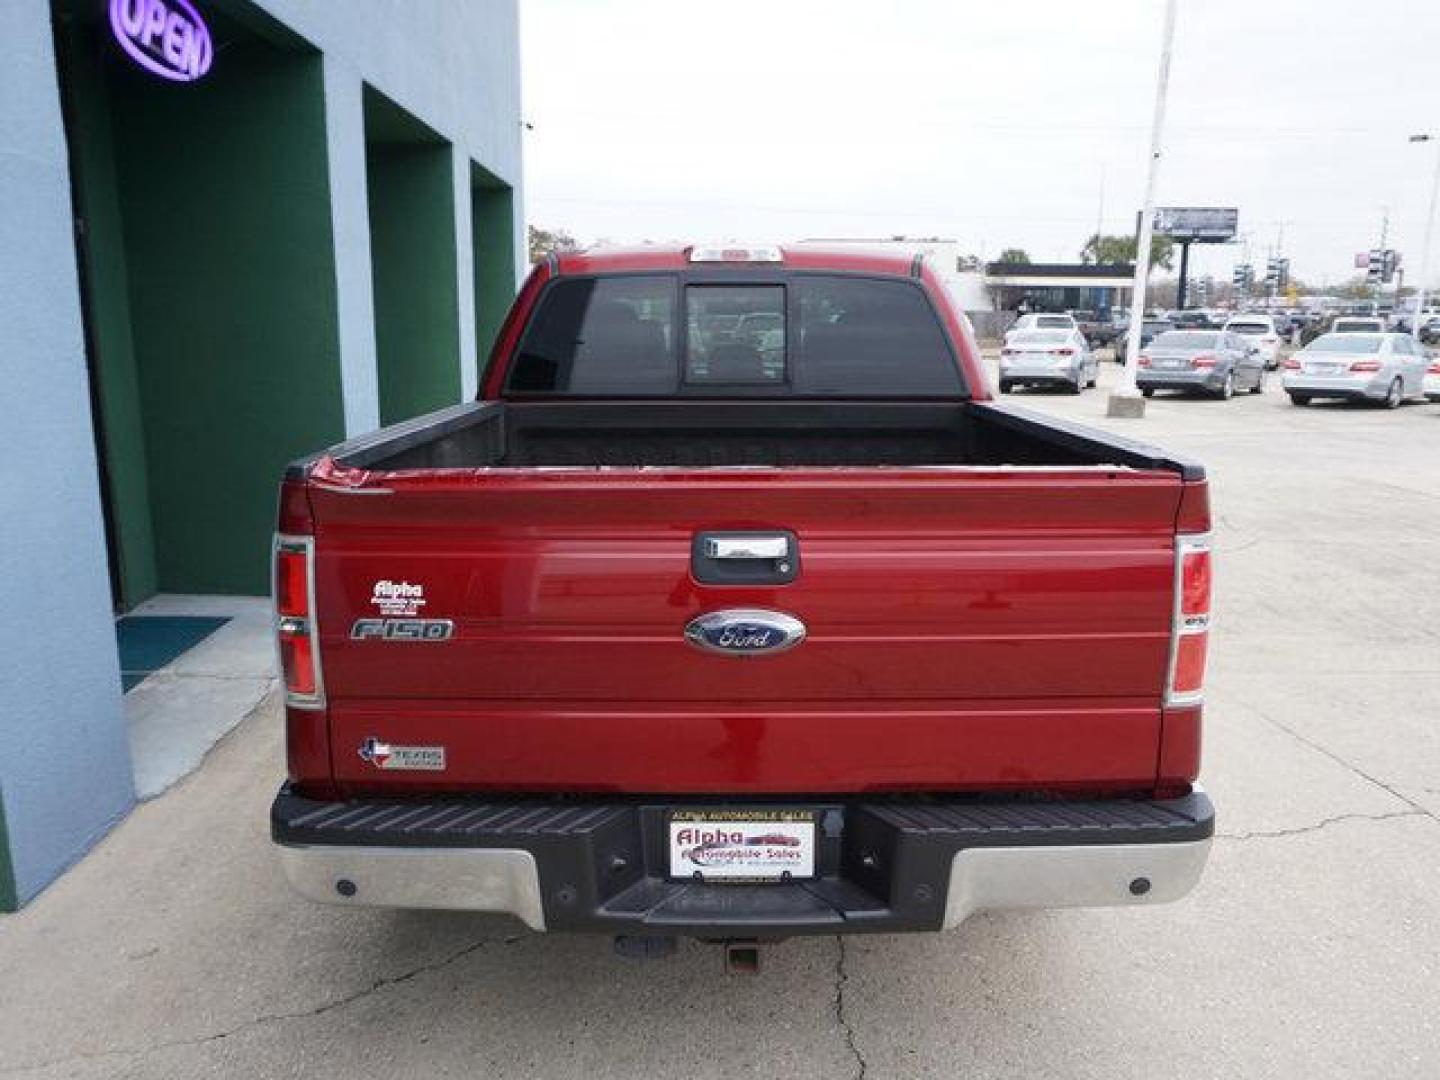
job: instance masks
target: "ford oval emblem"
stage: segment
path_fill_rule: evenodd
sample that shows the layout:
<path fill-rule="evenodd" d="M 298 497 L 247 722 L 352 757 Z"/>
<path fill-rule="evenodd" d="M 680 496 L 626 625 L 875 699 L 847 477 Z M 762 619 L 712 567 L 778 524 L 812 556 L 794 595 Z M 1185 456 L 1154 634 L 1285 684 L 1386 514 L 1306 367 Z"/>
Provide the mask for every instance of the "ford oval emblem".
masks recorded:
<path fill-rule="evenodd" d="M 755 609 L 731 609 L 704 614 L 691 621 L 685 629 L 686 639 L 698 648 L 711 652 L 733 656 L 750 656 L 774 654 L 788 650 L 803 641 L 807 632 L 804 624 L 793 616 L 771 611 Z"/>

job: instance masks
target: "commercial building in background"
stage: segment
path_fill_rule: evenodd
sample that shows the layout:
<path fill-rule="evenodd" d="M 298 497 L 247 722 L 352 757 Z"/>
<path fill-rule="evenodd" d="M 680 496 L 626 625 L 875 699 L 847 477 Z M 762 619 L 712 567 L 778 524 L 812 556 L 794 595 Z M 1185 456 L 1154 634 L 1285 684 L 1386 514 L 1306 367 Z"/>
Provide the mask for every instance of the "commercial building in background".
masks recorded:
<path fill-rule="evenodd" d="M 1015 311 L 1022 306 L 1033 311 L 1080 311 L 1106 313 L 1128 304 L 1134 271 L 1134 264 L 1047 264 L 990 262 L 986 265 L 984 282 L 998 311 Z"/>
<path fill-rule="evenodd" d="M 515 2 L 244 0 L 13 0 L 6 4 L 6 60 L 0 75 L 0 375 L 0 428 L 6 443 L 0 474 L 0 683 L 7 697 L 0 713 L 0 910 L 24 903 L 103 834 L 134 801 L 113 618 L 158 593 L 264 595 L 276 480 L 285 461 L 346 437 L 473 396 L 480 368 L 523 263 L 518 32 Z"/>

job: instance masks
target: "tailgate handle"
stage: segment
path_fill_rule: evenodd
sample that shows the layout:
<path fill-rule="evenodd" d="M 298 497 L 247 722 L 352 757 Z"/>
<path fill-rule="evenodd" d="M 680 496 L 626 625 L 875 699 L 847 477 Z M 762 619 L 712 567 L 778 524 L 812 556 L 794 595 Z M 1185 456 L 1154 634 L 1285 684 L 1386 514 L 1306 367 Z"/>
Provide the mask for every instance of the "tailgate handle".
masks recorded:
<path fill-rule="evenodd" d="M 795 533 L 787 530 L 761 532 L 727 531 L 700 532 L 693 535 L 691 551 L 691 574 L 700 584 L 744 586 L 783 585 L 793 582 L 799 574 L 799 541 Z"/>
<path fill-rule="evenodd" d="M 789 553 L 790 539 L 782 534 L 717 537 L 712 535 L 704 539 L 704 553 L 708 558 L 718 560 L 777 560 L 786 558 Z"/>

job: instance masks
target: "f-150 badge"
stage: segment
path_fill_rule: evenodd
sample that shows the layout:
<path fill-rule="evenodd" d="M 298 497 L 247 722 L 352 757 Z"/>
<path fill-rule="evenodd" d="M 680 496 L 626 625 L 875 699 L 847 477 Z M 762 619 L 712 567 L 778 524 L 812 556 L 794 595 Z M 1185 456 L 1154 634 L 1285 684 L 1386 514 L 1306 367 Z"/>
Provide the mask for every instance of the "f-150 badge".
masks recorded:
<path fill-rule="evenodd" d="M 367 737 L 357 752 L 363 760 L 379 769 L 388 770 L 441 771 L 445 770 L 445 750 L 443 746 L 404 746 L 385 743 L 373 737 Z"/>
<path fill-rule="evenodd" d="M 448 619 L 438 619 L 360 618 L 352 626 L 350 637 L 355 640 L 376 640 L 422 642 L 435 642 L 448 640 L 452 637 L 454 629 L 453 621 Z"/>
<path fill-rule="evenodd" d="M 806 636 L 806 628 L 800 620 L 782 613 L 758 609 L 731 609 L 704 614 L 691 621 L 685 629 L 685 636 L 692 645 L 705 651 L 740 657 L 779 653 L 798 645 Z"/>

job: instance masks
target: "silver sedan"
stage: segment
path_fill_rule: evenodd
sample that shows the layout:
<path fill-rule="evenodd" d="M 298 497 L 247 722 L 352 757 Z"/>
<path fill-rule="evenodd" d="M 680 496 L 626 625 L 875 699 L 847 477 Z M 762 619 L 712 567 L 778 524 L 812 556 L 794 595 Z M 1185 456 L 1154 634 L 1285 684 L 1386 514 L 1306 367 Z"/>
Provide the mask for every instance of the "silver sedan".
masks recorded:
<path fill-rule="evenodd" d="M 1256 393 L 1263 392 L 1265 376 L 1265 357 L 1258 348 L 1239 334 L 1222 330 L 1218 331 L 1170 331 L 1159 334 L 1137 357 L 1136 384 L 1147 398 L 1160 388 L 1204 393 L 1229 400 L 1240 389 Z"/>
<path fill-rule="evenodd" d="M 1284 363 L 1283 386 L 1294 404 L 1303 406 L 1318 398 L 1367 401 L 1396 409 L 1404 400 L 1422 394 L 1428 361 L 1424 348 L 1409 335 L 1393 333 L 1325 333 Z"/>
<path fill-rule="evenodd" d="M 1012 387 L 1019 385 L 1052 386 L 1063 387 L 1077 394 L 1086 387 L 1094 387 L 1098 378 L 1098 362 L 1079 330 L 1021 329 L 1008 333 L 1001 353 L 999 369 L 999 388 L 1002 393 L 1009 393 Z"/>

